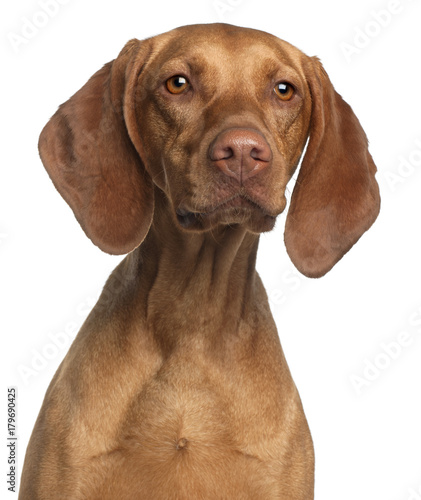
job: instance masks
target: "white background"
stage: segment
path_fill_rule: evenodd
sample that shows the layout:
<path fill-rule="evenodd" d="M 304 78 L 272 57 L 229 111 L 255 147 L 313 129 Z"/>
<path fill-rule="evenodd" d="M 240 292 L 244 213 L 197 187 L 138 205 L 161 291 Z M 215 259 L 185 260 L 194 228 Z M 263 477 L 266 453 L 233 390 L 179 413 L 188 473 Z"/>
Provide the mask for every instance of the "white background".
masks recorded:
<path fill-rule="evenodd" d="M 302 398 L 316 449 L 316 500 L 398 500 L 421 499 L 421 242 L 420 231 L 421 195 L 421 69 L 421 6 L 419 0 L 288 1 L 260 0 L 188 0 L 134 1 L 64 0 L 46 15 L 40 0 L 1 3 L 2 26 L 1 136 L 0 231 L 2 395 L 0 399 L 2 475 L 0 481 L 0 498 L 16 497 L 6 489 L 6 386 L 18 387 L 19 439 L 19 468 L 23 463 L 26 445 L 47 387 L 70 342 L 97 297 L 107 277 L 121 259 L 104 254 L 85 237 L 68 206 L 56 192 L 39 159 L 36 147 L 39 133 L 58 105 L 68 99 L 104 63 L 115 58 L 127 39 L 149 37 L 184 24 L 224 22 L 266 30 L 298 46 L 303 52 L 320 57 L 335 87 L 352 106 L 370 139 L 370 150 L 377 165 L 382 198 L 381 216 L 370 230 L 327 276 L 315 281 L 300 276 L 287 257 L 283 244 L 284 215 L 279 218 L 275 232 L 261 236 L 258 266 L 268 291 L 284 351 Z M 366 383 L 357 391 L 356 376 Z M 396 342 L 408 339 L 398 350 Z"/>

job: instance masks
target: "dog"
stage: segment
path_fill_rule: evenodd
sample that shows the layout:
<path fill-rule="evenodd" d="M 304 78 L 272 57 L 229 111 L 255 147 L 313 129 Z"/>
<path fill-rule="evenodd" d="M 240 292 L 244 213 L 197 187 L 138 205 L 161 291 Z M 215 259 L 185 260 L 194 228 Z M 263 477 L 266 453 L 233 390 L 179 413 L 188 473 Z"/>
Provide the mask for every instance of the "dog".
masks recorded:
<path fill-rule="evenodd" d="M 314 448 L 299 395 L 288 368 L 262 283 L 254 267 L 260 232 L 270 231 L 286 206 L 285 189 L 303 156 L 286 218 L 285 241 L 288 254 L 299 271 L 309 277 L 321 277 L 335 265 L 377 218 L 380 202 L 375 166 L 368 149 L 366 136 L 350 106 L 335 91 L 319 60 L 268 33 L 224 24 L 190 25 L 142 41 L 130 40 L 115 60 L 104 66 L 56 112 L 40 134 L 40 156 L 54 184 L 93 243 L 109 254 L 128 254 L 108 279 L 98 303 L 89 315 L 50 384 L 28 446 L 21 481 L 19 500 L 151 500 L 248 499 L 311 500 L 314 496 Z"/>

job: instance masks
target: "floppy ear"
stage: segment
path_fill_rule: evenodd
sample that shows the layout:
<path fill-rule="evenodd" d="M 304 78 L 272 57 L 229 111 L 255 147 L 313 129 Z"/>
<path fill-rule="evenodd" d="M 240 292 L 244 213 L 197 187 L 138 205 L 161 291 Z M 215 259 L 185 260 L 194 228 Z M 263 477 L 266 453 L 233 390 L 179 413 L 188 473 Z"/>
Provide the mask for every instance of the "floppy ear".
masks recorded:
<path fill-rule="evenodd" d="M 105 252 L 116 254 L 128 253 L 141 243 L 149 229 L 153 214 L 153 195 L 152 182 L 128 134 L 124 118 L 124 98 L 126 82 L 131 72 L 139 69 L 142 62 L 139 55 L 141 43 L 136 39 L 126 44 L 117 59 L 107 64 L 92 77 L 77 93 L 61 106 L 42 131 L 39 142 L 39 148 L 42 161 L 56 188 L 72 208 L 77 219 L 88 237 Z"/>
<path fill-rule="evenodd" d="M 334 89 L 320 62 L 315 58 L 309 58 L 307 75 L 312 101 L 312 110 L 309 142 L 292 196 L 285 227 L 285 242 L 288 254 L 299 271 L 309 277 L 320 277 L 332 268 L 372 224 L 378 215 L 380 203 L 379 189 L 375 178 L 376 169 L 368 149 L 368 142 L 360 123 L 350 107 Z"/>

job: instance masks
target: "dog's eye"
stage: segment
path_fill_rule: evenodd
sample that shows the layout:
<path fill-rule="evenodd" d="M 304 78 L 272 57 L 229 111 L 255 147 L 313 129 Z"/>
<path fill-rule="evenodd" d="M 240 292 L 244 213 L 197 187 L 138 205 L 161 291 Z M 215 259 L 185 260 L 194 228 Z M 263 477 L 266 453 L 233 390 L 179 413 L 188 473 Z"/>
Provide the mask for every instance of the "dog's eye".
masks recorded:
<path fill-rule="evenodd" d="M 288 83 L 284 82 L 280 82 L 275 86 L 274 91 L 279 98 L 284 101 L 289 101 L 293 96 L 295 91 L 293 86 Z"/>
<path fill-rule="evenodd" d="M 166 81 L 166 86 L 168 91 L 173 94 L 180 94 L 184 92 L 188 89 L 189 85 L 189 84 L 188 80 L 184 77 L 179 75 L 177 75 L 170 78 Z"/>

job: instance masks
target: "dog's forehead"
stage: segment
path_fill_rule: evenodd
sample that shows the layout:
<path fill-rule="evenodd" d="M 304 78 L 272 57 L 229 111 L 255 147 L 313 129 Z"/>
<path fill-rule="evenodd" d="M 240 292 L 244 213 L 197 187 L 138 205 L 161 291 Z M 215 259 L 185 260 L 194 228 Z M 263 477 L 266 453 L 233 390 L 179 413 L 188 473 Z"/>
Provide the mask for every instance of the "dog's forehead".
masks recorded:
<path fill-rule="evenodd" d="M 214 66 L 234 63 L 240 68 L 243 64 L 250 68 L 271 60 L 278 61 L 296 69 L 299 73 L 303 74 L 302 65 L 303 57 L 307 57 L 301 51 L 289 43 L 263 31 L 223 24 L 192 25 L 181 27 L 153 38 L 155 62 L 162 64 L 169 60 L 183 59 L 188 60 L 204 61 Z"/>

